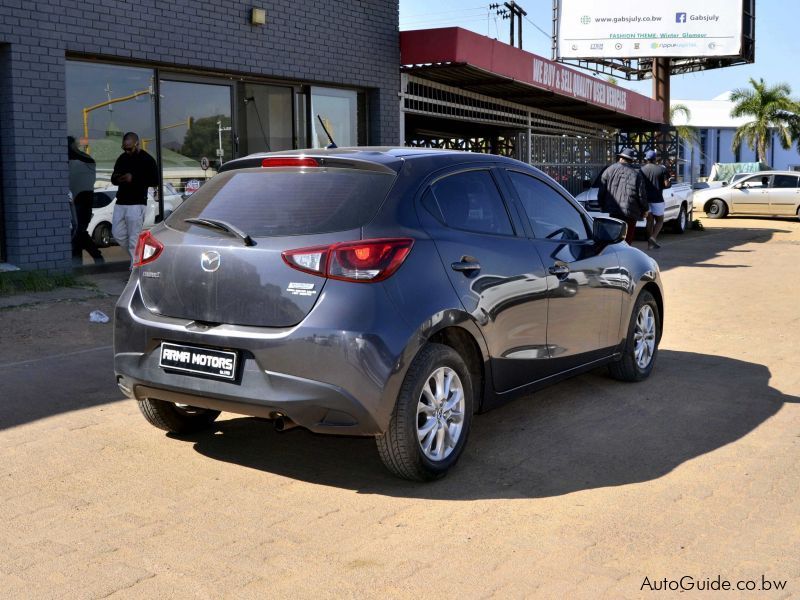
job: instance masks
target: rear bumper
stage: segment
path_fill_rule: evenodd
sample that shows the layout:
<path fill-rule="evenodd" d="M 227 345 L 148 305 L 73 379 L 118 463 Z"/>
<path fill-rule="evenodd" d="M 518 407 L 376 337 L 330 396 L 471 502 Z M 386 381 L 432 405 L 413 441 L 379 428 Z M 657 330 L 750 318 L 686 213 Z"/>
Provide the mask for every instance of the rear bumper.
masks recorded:
<path fill-rule="evenodd" d="M 210 396 L 205 392 L 191 393 L 183 389 L 169 389 L 152 384 L 138 381 L 125 375 L 118 375 L 118 384 L 124 393 L 138 400 L 153 399 L 251 416 L 273 419 L 285 416 L 297 424 L 317 433 L 355 435 L 376 435 L 382 432 L 367 410 L 354 398 L 341 389 L 318 382 L 268 373 L 263 388 L 265 395 L 253 398 L 234 396 Z"/>
<path fill-rule="evenodd" d="M 125 395 L 138 399 L 148 398 L 266 418 L 285 417 L 314 432 L 350 435 L 378 435 L 387 428 L 407 364 L 403 356 L 412 333 L 403 320 L 398 318 L 381 285 L 359 285 L 347 295 L 347 302 L 338 303 L 334 298 L 341 296 L 328 289 L 301 324 L 290 328 L 263 328 L 222 325 L 208 327 L 189 321 L 153 314 L 144 306 L 134 277 L 119 300 L 115 311 L 114 364 L 118 382 Z M 232 382 L 203 378 L 163 369 L 159 364 L 161 341 L 231 350 L 240 355 L 236 380 Z M 331 331 L 324 316 L 332 312 L 337 315 L 337 329 Z M 380 307 L 369 314 L 356 310 L 360 306 Z"/>

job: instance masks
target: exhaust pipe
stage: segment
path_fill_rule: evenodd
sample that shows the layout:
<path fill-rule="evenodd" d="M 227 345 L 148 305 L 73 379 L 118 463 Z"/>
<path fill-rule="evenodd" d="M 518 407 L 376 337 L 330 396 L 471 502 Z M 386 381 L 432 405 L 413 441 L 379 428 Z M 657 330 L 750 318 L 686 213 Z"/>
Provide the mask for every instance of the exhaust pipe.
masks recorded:
<path fill-rule="evenodd" d="M 276 431 L 280 432 L 284 432 L 299 426 L 293 421 L 285 416 L 281 415 L 275 419 L 275 427 Z"/>

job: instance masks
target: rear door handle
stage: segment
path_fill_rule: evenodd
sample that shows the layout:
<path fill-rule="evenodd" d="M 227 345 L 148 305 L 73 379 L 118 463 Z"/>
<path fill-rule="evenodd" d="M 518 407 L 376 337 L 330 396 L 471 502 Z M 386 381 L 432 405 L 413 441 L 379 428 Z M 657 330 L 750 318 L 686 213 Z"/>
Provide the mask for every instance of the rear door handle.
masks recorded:
<path fill-rule="evenodd" d="M 458 271 L 467 274 L 480 271 L 481 267 L 476 258 L 466 255 L 461 257 L 461 261 L 451 263 L 451 267 L 454 271 Z"/>
<path fill-rule="evenodd" d="M 551 275 L 554 275 L 560 279 L 562 279 L 567 276 L 570 272 L 569 266 L 564 264 L 557 264 L 549 267 L 548 270 Z"/>

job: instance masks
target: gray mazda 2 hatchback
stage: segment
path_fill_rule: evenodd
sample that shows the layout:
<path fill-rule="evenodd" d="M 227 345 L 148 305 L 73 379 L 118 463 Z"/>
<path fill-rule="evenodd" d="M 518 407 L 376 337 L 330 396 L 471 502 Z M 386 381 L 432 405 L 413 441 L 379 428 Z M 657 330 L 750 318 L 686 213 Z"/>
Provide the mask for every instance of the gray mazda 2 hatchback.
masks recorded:
<path fill-rule="evenodd" d="M 662 327 L 663 297 L 658 268 L 653 259 L 624 243 L 625 225 L 613 219 L 591 219 L 565 190 L 537 169 L 511 159 L 489 155 L 410 148 L 356 148 L 260 154 L 232 161 L 165 220 L 140 235 L 132 276 L 115 310 L 114 352 L 117 381 L 124 394 L 136 399 L 147 421 L 159 428 L 181 434 L 211 428 L 221 410 L 272 419 L 279 430 L 300 426 L 319 433 L 373 436 L 387 469 L 406 479 L 429 480 L 443 476 L 457 461 L 467 441 L 473 414 L 571 375 L 606 364 L 614 378 L 632 382 L 646 378 L 654 367 Z"/>

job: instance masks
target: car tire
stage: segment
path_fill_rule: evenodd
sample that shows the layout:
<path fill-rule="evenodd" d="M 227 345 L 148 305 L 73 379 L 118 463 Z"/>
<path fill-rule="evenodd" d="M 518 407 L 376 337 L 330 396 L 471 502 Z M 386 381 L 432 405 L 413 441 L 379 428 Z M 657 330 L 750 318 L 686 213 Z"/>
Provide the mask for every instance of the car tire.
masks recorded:
<path fill-rule="evenodd" d="M 219 415 L 219 411 L 176 404 L 160 400 L 147 398 L 138 401 L 139 408 L 147 421 L 157 428 L 170 432 L 179 434 L 194 433 L 208 429 Z"/>
<path fill-rule="evenodd" d="M 417 481 L 430 481 L 443 477 L 459 458 L 466 443 L 473 413 L 473 383 L 465 363 L 459 354 L 449 346 L 438 344 L 429 344 L 418 353 L 406 374 L 387 431 L 376 439 L 379 455 L 389 471 L 401 478 Z"/>
<path fill-rule="evenodd" d="M 612 377 L 619 380 L 629 382 L 641 381 L 647 378 L 652 371 L 656 360 L 661 334 L 661 324 L 658 304 L 651 293 L 645 290 L 640 293 L 637 299 L 632 312 L 625 344 L 620 360 L 613 362 L 609 364 L 609 371 Z"/>
<path fill-rule="evenodd" d="M 103 248 L 109 247 L 111 244 L 111 228 L 110 224 L 103 222 L 96 226 L 92 234 L 92 238 L 96 246 Z"/>
<path fill-rule="evenodd" d="M 677 234 L 683 234 L 687 231 L 690 226 L 691 221 L 690 220 L 689 213 L 687 211 L 686 205 L 682 204 L 678 215 L 673 225 L 673 232 Z"/>
<path fill-rule="evenodd" d="M 718 219 L 725 218 L 728 213 L 728 208 L 726 203 L 722 200 L 718 199 L 711 200 L 711 201 L 706 209 L 706 213 L 709 218 Z"/>

